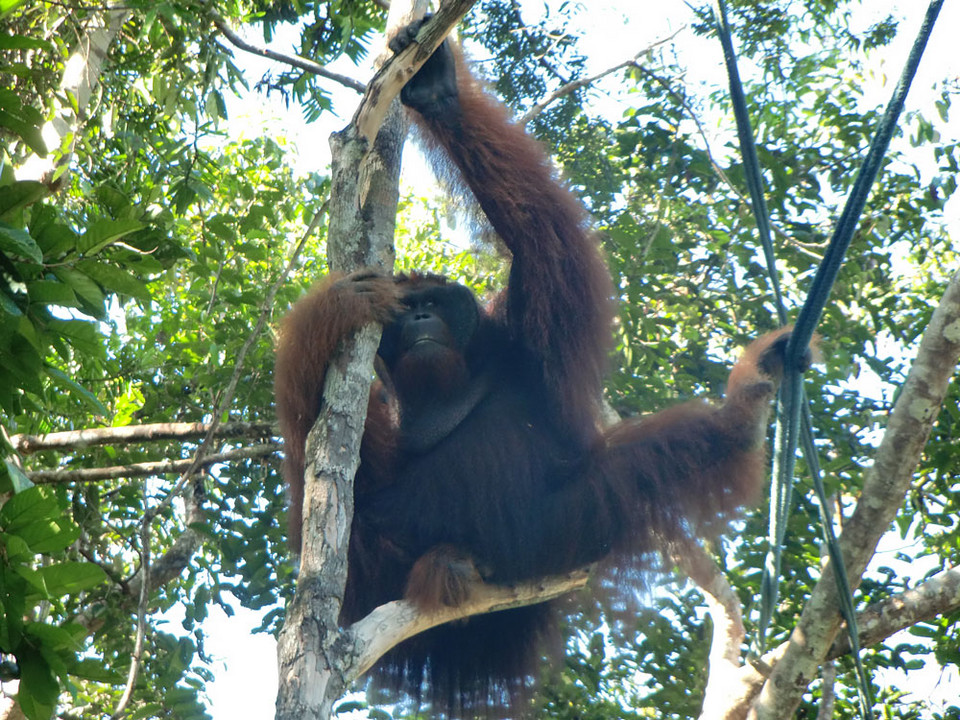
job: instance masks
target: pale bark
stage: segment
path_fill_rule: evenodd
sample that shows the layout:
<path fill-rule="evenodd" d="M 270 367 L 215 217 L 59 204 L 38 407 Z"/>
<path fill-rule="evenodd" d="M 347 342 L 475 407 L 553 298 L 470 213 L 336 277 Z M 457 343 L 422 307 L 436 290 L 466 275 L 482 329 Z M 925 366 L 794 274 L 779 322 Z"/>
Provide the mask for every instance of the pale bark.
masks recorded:
<path fill-rule="evenodd" d="M 589 578 L 589 569 L 582 569 L 564 575 L 543 578 L 514 586 L 479 585 L 472 588 L 470 597 L 465 603 L 428 614 L 422 613 L 405 601 L 394 601 L 378 608 L 349 628 L 345 648 L 349 648 L 345 675 L 350 680 L 360 677 L 387 651 L 401 642 L 432 627 L 478 614 L 503 610 L 546 601 L 583 587 Z"/>
<path fill-rule="evenodd" d="M 872 604 L 857 615 L 857 625 L 860 630 L 861 645 L 865 647 L 882 642 L 894 634 L 920 621 L 960 610 L 960 569 L 952 568 L 931 578 L 914 588 Z M 785 656 L 790 643 L 786 642 L 757 658 L 740 665 L 734 673 L 724 673 L 722 682 L 715 677 L 714 653 L 711 652 L 710 675 L 700 720 L 741 720 L 747 717 L 751 702 L 755 699 L 769 676 Z M 825 664 L 850 652 L 849 642 L 845 635 L 838 638 L 828 652 Z M 708 601 L 712 621 L 717 622 L 717 613 L 739 614 L 739 610 L 732 611 L 727 603 L 712 604 Z M 714 627 L 714 643 L 724 643 L 717 638 L 718 632 L 723 638 L 725 621 L 721 620 L 721 627 Z M 830 671 L 821 673 L 822 683 L 831 682 Z M 701 576 L 691 578 L 700 586 L 705 578 Z"/>
<path fill-rule="evenodd" d="M 209 423 L 154 423 L 150 424 L 115 427 L 92 428 L 35 435 L 19 434 L 10 436 L 9 440 L 15 451 L 22 454 L 29 454 L 43 450 L 69 450 L 73 451 L 92 446 L 127 444 L 138 442 L 168 440 L 186 441 L 204 438 L 213 426 Z M 216 438 L 268 438 L 278 434 L 272 425 L 265 423 L 228 422 L 219 424 L 214 433 Z"/>
<path fill-rule="evenodd" d="M 0 697 L 0 720 L 27 720 L 18 703 L 15 699 L 7 695 Z"/>
<path fill-rule="evenodd" d="M 835 684 L 837 675 L 836 664 L 832 661 L 828 661 L 823 664 L 821 672 L 821 689 L 820 694 L 821 698 L 819 708 L 818 706 L 817 720 L 830 720 L 834 717 L 833 713 L 836 699 Z"/>
<path fill-rule="evenodd" d="M 346 557 L 353 507 L 353 478 L 356 470 L 374 359 L 381 329 L 371 325 L 346 341 L 339 358 L 330 363 L 324 393 L 324 405 L 308 442 L 302 553 L 299 581 L 278 640 L 279 687 L 277 720 L 329 719 L 334 702 L 342 695 L 350 678 L 346 670 L 349 654 L 344 650 L 345 636 L 337 624 L 346 574 Z M 333 165 L 328 249 L 331 268 L 348 272 L 364 265 L 391 270 L 401 150 L 406 130 L 396 97 L 403 84 L 429 56 L 473 2 L 447 3 L 421 33 L 421 43 L 415 43 L 383 67 L 371 82 L 351 125 L 331 138 Z M 409 20 L 406 3 L 394 2 L 388 26 L 393 30 Z"/>
<path fill-rule="evenodd" d="M 17 172 L 18 180 L 38 180 L 50 186 L 59 187 L 66 182 L 73 156 L 76 136 L 84 119 L 94 90 L 99 83 L 103 64 L 109 49 L 124 24 L 132 14 L 132 9 L 121 0 L 109 0 L 101 12 L 93 13 L 83 35 L 80 39 L 78 45 L 66 62 L 57 96 L 67 101 L 41 129 L 41 135 L 48 152 L 45 158 L 31 156 Z M 64 143 L 67 138 L 72 138 L 65 148 Z M 58 150 L 63 152 L 58 156 Z"/>
<path fill-rule="evenodd" d="M 333 363 L 329 369 L 324 394 L 324 406 L 308 442 L 308 461 L 305 477 L 302 554 L 296 593 L 287 607 L 285 621 L 278 639 L 279 688 L 276 720 L 328 719 L 333 705 L 346 689 L 343 652 L 339 649 L 342 634 L 337 621 L 343 597 L 350 527 L 353 509 L 353 478 L 359 462 L 357 449 L 362 432 L 372 367 L 380 328 L 366 327 L 346 344 L 344 351 L 351 353 L 352 361 L 345 366 Z"/>
<path fill-rule="evenodd" d="M 750 698 L 746 696 L 736 697 L 730 693 L 732 688 L 738 687 L 736 680 L 741 668 L 741 655 L 745 634 L 739 597 L 714 561 L 700 545 L 692 543 L 675 556 L 679 565 L 703 592 L 713 626 L 709 663 L 708 679 L 699 720 L 727 720 L 744 717 Z"/>
<path fill-rule="evenodd" d="M 114 479 L 157 476 L 164 474 L 191 472 L 217 464 L 233 462 L 238 460 L 271 456 L 278 452 L 282 446 L 276 443 L 267 443 L 234 450 L 204 455 L 198 459 L 152 461 L 115 466 L 56 470 L 29 471 L 24 474 L 35 484 L 55 484 L 71 482 L 100 482 L 105 480 Z"/>
<path fill-rule="evenodd" d="M 917 623 L 960 610 L 960 568 L 955 567 L 934 576 L 915 587 L 902 593 L 873 603 L 856 616 L 861 644 L 865 647 L 880 642 L 892 635 Z M 842 633 L 832 645 L 827 658 L 837 658 L 850 652 L 849 637 Z"/>

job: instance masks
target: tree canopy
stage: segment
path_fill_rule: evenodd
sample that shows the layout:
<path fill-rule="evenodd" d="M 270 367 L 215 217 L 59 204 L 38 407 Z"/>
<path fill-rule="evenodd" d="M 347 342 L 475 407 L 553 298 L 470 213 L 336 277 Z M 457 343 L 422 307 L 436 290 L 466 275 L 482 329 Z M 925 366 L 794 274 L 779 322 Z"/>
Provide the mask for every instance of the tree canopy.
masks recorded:
<path fill-rule="evenodd" d="M 351 116 L 383 45 L 388 3 L 373 0 L 226 3 L 207 0 L 47 3 L 0 0 L 0 401 L 0 717 L 209 718 L 205 691 L 221 665 L 205 651 L 205 623 L 215 609 L 257 611 L 263 633 L 278 633 L 297 578 L 285 540 L 284 497 L 272 400 L 273 332 L 287 307 L 326 271 L 331 185 L 326 136 Z M 481 0 L 459 26 L 461 41 L 495 91 L 548 147 L 600 230 L 620 303 L 606 401 L 621 417 L 647 412 L 690 397 L 719 396 L 736 350 L 778 323 L 750 205 L 710 4 L 576 4 Z M 960 410 L 956 382 L 939 399 L 905 381 L 950 377 L 960 348 L 958 295 L 960 127 L 951 108 L 960 88 L 951 35 L 959 17 L 955 5 L 944 11 L 818 328 L 825 359 L 805 381 L 834 528 L 841 538 L 857 507 L 884 507 L 893 519 L 853 596 L 877 715 L 935 720 L 960 717 Z M 729 0 L 728 7 L 764 180 L 783 292 L 792 313 L 801 305 L 924 10 L 908 1 L 878 8 L 847 0 Z M 646 610 L 628 619 L 582 604 L 567 618 L 572 636 L 563 667 L 547 667 L 536 715 L 554 718 L 710 717 L 704 700 L 723 679 L 710 649 L 724 597 L 743 611 L 745 646 L 757 652 L 758 604 L 766 544 L 766 512 L 758 507 L 710 552 L 721 571 L 690 568 L 640 587 Z M 465 243 L 472 224 L 411 160 L 396 222 L 397 269 L 442 272 L 488 296 L 504 284 L 504 265 L 489 242 Z M 777 662 L 821 580 L 823 551 L 816 495 L 800 458 L 780 568 L 779 597 L 760 665 Z M 841 633 L 792 713 L 770 717 L 857 717 L 857 680 Z M 353 695 L 341 708 L 412 718 L 422 710 Z M 276 109 L 284 124 L 243 125 L 235 117 L 260 102 Z M 900 470 L 877 460 L 887 441 L 895 458 L 917 442 L 920 462 Z M 764 674 L 742 657 L 733 664 L 744 687 L 759 689 Z M 907 430 L 890 419 L 899 399 L 919 424 Z M 596 41 L 617 29 L 613 53 Z M 945 690 L 925 696 L 942 672 Z"/>

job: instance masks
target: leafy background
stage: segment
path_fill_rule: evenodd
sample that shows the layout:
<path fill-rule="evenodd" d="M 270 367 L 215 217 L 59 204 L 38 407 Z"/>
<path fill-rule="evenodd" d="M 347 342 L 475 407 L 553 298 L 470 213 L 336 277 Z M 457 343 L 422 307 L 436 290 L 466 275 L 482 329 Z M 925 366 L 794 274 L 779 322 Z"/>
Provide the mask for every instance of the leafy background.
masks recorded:
<path fill-rule="evenodd" d="M 86 481 L 34 474 L 44 470 L 87 470 L 194 457 L 199 438 L 71 447 L 27 453 L 14 435 L 171 422 L 272 423 L 272 331 L 283 310 L 325 271 L 326 137 L 349 117 L 358 96 L 333 80 L 238 51 L 217 24 L 239 29 L 248 41 L 301 55 L 364 82 L 386 15 L 374 2 L 129 2 L 112 8 L 123 17 L 79 121 L 79 95 L 64 88 L 65 70 L 76 47 L 103 25 L 106 5 L 0 2 L 0 412 L 5 461 L 0 476 L 0 680 L 19 672 L 20 705 L 29 718 L 107 716 L 120 701 L 137 638 L 144 518 L 158 583 L 147 592 L 143 659 L 129 708 L 135 717 L 207 717 L 206 689 L 222 669 L 207 640 L 212 614 L 253 610 L 262 633 L 276 632 L 295 579 L 283 538 L 284 504 L 276 450 L 224 462 L 179 484 L 177 472 Z M 718 67 L 719 49 L 703 7 L 623 3 L 608 11 L 575 3 L 480 2 L 462 27 L 462 37 L 495 91 L 521 114 L 570 81 L 591 76 L 679 30 L 633 64 L 554 101 L 528 124 L 549 146 L 600 227 L 621 302 L 607 398 L 623 416 L 651 410 L 688 397 L 720 394 L 735 349 L 775 324 Z M 960 23 L 954 6 L 945 10 L 897 135 L 820 326 L 827 362 L 807 381 L 828 489 L 838 511 L 850 511 L 887 411 L 948 276 L 957 269 L 958 126 L 950 107 L 960 87 L 950 28 Z M 800 303 L 827 238 L 919 19 L 918 5 L 782 1 L 729 3 L 777 236 L 778 266 L 792 307 Z M 569 618 L 573 640 L 564 668 L 551 668 L 537 712 L 548 717 L 696 717 L 704 680 L 707 626 L 697 588 L 679 581 L 646 597 L 648 609 L 631 624 L 612 624 L 593 610 Z M 889 542 L 857 596 L 858 604 L 886 597 L 958 560 L 957 395 L 953 389 Z M 487 294 L 504 282 L 502 261 L 464 241 L 472 229 L 429 183 L 413 157 L 399 220 L 397 265 L 443 271 Z M 944 667 L 957 688 L 958 612 L 954 609 L 864 653 L 884 714 L 900 718 L 957 717 L 955 693 L 939 704 L 909 693 L 918 670 Z M 784 559 L 781 599 L 769 642 L 785 639 L 818 575 L 820 557 L 814 500 L 801 466 Z M 765 521 L 758 511 L 717 551 L 755 623 Z M 855 715 L 856 691 L 842 662 L 835 716 Z M 263 678 L 264 708 L 272 707 L 273 655 L 252 657 Z M 44 148 L 43 123 L 59 118 L 69 127 L 54 146 Z M 215 449 L 226 453 L 266 439 L 253 434 L 219 440 Z M 192 551 L 169 578 L 161 573 L 186 540 Z M 822 690 L 814 685 L 799 714 L 813 718 Z M 42 178 L 29 173 L 43 152 L 56 170 Z M 289 279 L 280 274 L 305 236 Z M 385 710 L 399 717 L 416 714 L 404 706 Z"/>

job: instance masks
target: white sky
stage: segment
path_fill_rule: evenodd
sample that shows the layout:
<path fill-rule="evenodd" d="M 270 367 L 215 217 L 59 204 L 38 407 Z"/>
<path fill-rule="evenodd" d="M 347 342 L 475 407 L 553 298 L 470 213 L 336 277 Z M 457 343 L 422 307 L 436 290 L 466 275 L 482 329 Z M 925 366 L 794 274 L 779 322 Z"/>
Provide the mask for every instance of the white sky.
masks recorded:
<path fill-rule="evenodd" d="M 236 616 L 228 620 L 218 609 L 204 625 L 209 637 L 205 650 L 223 661 L 223 667 L 213 669 L 218 679 L 209 686 L 210 709 L 214 720 L 266 720 L 273 718 L 276 689 L 276 645 L 271 637 L 250 633 L 258 623 L 256 616 L 239 608 Z M 590 71 L 597 71 L 621 61 L 689 23 L 691 14 L 682 0 L 598 0 L 583 3 L 583 40 L 579 45 L 590 60 Z M 229 130 L 233 135 L 286 134 L 297 144 L 299 171 L 325 171 L 329 161 L 328 136 L 345 125 L 359 100 L 353 91 L 338 89 L 334 95 L 335 109 L 341 115 L 306 126 L 296 112 L 286 112 L 281 105 L 253 95 L 246 101 L 230 102 Z M 955 108 L 949 125 L 939 122 L 931 103 L 939 96 L 933 87 L 944 78 L 960 78 L 960 58 L 955 39 L 960 23 L 960 2 L 946 2 L 907 101 L 907 111 L 921 109 L 928 118 L 935 121 L 944 138 L 960 139 L 960 109 Z M 884 104 L 902 68 L 927 5 L 917 0 L 875 0 L 863 4 L 856 20 L 864 28 L 891 12 L 903 20 L 895 42 L 877 55 L 873 76 L 866 78 L 871 97 Z M 718 42 L 695 37 L 688 29 L 679 35 L 674 44 L 681 60 L 689 67 L 689 85 L 724 86 L 725 76 Z M 936 674 L 910 678 L 918 698 L 955 701 L 960 683 L 955 674 L 942 684 Z M 238 54 L 238 60 L 248 71 L 248 78 L 253 84 L 271 65 L 270 61 Z M 331 68 L 362 81 L 368 74 L 346 63 Z M 545 6 L 541 0 L 525 0 L 526 19 L 532 19 Z M 954 197 L 949 213 L 960 218 L 960 199 Z M 602 95 L 594 93 L 594 102 L 606 102 Z M 279 41 L 274 44 L 275 49 L 289 50 Z"/>

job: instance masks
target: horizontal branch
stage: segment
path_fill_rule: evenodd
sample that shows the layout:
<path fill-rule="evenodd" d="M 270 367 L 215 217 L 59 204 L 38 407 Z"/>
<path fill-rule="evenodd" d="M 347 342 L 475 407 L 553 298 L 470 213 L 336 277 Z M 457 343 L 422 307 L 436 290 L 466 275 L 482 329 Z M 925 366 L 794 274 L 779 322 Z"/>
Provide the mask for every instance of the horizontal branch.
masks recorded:
<path fill-rule="evenodd" d="M 960 568 L 955 567 L 941 573 L 911 589 L 872 604 L 857 614 L 856 620 L 862 648 L 881 643 L 894 634 L 921 621 L 960 610 Z M 787 641 L 748 664 L 741 667 L 737 677 L 732 681 L 730 692 L 749 699 L 759 693 L 763 684 L 786 653 L 791 644 Z M 851 652 L 848 637 L 844 634 L 837 638 L 827 654 L 826 661 L 833 660 Z"/>
<path fill-rule="evenodd" d="M 261 48 L 246 41 L 230 28 L 224 18 L 215 12 L 211 12 L 211 17 L 214 24 L 226 39 L 234 46 L 247 52 L 295 67 L 306 72 L 317 75 L 336 82 L 359 93 L 363 93 L 365 89 L 364 84 L 350 77 L 328 70 L 322 65 L 302 57 L 283 53 L 266 48 Z"/>
<path fill-rule="evenodd" d="M 200 468 L 216 464 L 251 458 L 264 457 L 274 454 L 282 447 L 279 443 L 267 443 L 205 456 L 198 460 L 193 458 L 181 460 L 146 462 L 98 468 L 87 468 L 72 470 L 45 470 L 26 472 L 26 476 L 35 484 L 50 484 L 72 482 L 95 482 L 111 479 L 154 476 L 169 473 L 181 473 L 193 467 Z"/>
<path fill-rule="evenodd" d="M 909 590 L 869 605 L 856 617 L 861 645 L 865 647 L 882 641 L 890 636 L 919 622 L 957 611 L 960 607 L 960 568 L 955 567 L 938 574 Z M 849 636 L 841 632 L 827 655 L 828 659 L 834 659 L 850 652 Z"/>
<path fill-rule="evenodd" d="M 354 624 L 343 633 L 342 641 L 345 645 L 342 657 L 351 659 L 350 667 L 344 669 L 349 683 L 366 673 L 383 654 L 401 642 L 430 628 L 474 615 L 540 603 L 560 596 L 584 586 L 589 578 L 589 569 L 580 569 L 564 575 L 553 576 L 513 586 L 507 586 L 479 583 L 471 588 L 471 596 L 466 602 L 454 607 L 449 607 L 430 613 L 422 613 L 412 604 L 403 600 L 389 602 L 375 609 L 367 616 Z"/>
<path fill-rule="evenodd" d="M 210 423 L 160 423 L 114 427 L 94 428 L 37 435 L 11 435 L 10 441 L 16 451 L 22 454 L 29 454 L 43 450 L 79 449 L 84 447 L 149 441 L 198 439 L 204 437 L 210 428 Z M 217 438 L 267 438 L 278 434 L 274 427 L 266 423 L 250 423 L 235 422 L 221 424 L 214 433 Z"/>

